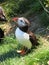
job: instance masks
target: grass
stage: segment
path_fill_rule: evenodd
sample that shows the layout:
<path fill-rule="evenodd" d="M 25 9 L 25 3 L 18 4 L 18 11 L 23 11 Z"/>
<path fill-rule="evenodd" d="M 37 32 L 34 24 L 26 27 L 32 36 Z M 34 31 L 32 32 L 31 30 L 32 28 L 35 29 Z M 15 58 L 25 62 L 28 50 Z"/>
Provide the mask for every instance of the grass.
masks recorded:
<path fill-rule="evenodd" d="M 12 17 L 21 15 L 26 13 L 30 11 L 31 12 L 27 15 L 30 15 L 38 11 L 38 13 L 41 8 L 42 8 L 40 4 L 37 0 L 33 1 L 33 0 L 30 1 L 26 0 L 27 1 L 23 0 L 18 0 L 20 1 L 14 0 L 16 1 L 8 0 L 10 1 L 6 1 L 2 3 L 1 4 L 1 5 L 3 8 L 5 12 L 6 16 L 8 19 Z M 35 6 L 35 4 L 36 4 L 36 5 Z"/>
<path fill-rule="evenodd" d="M 31 52 L 28 54 L 24 56 L 22 56 L 16 53 L 17 45 L 18 44 L 17 40 L 13 36 L 12 37 L 9 36 L 9 37 L 5 37 L 3 41 L 2 44 L 0 44 L 0 65 L 48 65 L 48 63 L 47 62 L 49 61 L 49 42 L 43 38 L 41 37 L 40 37 L 38 42 L 40 43 L 40 45 L 36 47 L 36 49 L 35 48 L 31 50 Z M 20 15 L 21 11 L 23 11 L 24 10 L 25 11 L 25 9 L 28 7 L 25 8 L 24 6 L 24 9 L 22 8 L 22 10 L 21 11 L 18 11 L 18 13 L 17 12 L 15 12 L 15 8 L 14 11 L 12 9 L 15 7 L 15 5 L 17 6 L 17 4 L 15 4 L 16 2 L 10 2 L 9 0 L 8 2 L 5 2 L 2 4 L 2 6 L 4 9 L 6 13 L 5 14 L 6 14 L 6 17 L 9 19 L 11 17 L 9 17 L 10 16 L 12 17 L 13 16 L 17 15 L 19 13 Z M 34 12 L 34 11 L 39 11 L 40 8 L 40 4 L 37 2 L 37 3 L 35 3 L 33 5 L 32 4 L 29 7 L 31 7 L 30 11 L 29 12 L 27 11 L 28 13 L 26 14 L 27 16 L 28 14 L 31 15 L 33 11 Z M 47 23 L 45 21 L 46 18 L 44 18 L 44 14 L 43 14 L 43 17 L 42 20 L 44 19 L 45 24 Z M 16 11 L 20 6 L 18 6 L 18 8 L 16 7 Z M 35 5 L 35 4 L 37 4 Z M 14 5 L 14 7 L 13 6 Z M 24 14 L 24 13 L 22 12 Z M 12 1 L 12 0 L 11 0 Z M 21 0 L 20 1 L 21 1 Z M 20 4 L 21 5 L 21 4 Z M 38 7 L 39 7 L 39 8 Z M 42 16 L 42 15 L 41 15 Z M 8 17 L 7 16 L 8 16 Z"/>
<path fill-rule="evenodd" d="M 32 49 L 32 51 L 28 54 L 24 56 L 22 56 L 16 53 L 17 46 L 17 42 L 18 43 L 16 39 L 13 38 L 15 37 L 5 37 L 4 41 L 3 39 L 3 44 L 0 44 L 0 65 L 43 65 L 41 64 L 45 65 L 49 65 L 47 63 L 49 60 L 49 45 L 48 41 L 41 37 L 40 37 L 38 42 L 41 44 L 35 48 L 37 49 Z"/>

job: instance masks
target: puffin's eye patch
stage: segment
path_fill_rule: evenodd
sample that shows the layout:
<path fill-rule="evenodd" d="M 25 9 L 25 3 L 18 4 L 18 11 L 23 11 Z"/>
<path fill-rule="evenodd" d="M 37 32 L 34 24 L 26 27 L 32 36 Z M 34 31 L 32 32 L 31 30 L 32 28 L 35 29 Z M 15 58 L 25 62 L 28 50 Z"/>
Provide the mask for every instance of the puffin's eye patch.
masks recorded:
<path fill-rule="evenodd" d="M 19 21 L 24 22 L 22 20 Z"/>

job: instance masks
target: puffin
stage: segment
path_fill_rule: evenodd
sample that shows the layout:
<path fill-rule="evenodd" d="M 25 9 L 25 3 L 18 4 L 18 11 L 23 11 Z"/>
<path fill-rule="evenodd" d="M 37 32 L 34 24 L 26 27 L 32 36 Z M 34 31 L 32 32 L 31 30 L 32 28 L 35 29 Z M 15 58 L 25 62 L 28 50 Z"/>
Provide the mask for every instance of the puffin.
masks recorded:
<path fill-rule="evenodd" d="M 23 17 L 15 17 L 11 20 L 15 22 L 16 22 L 17 26 L 16 31 L 15 29 L 15 34 L 17 41 L 18 39 L 19 44 L 21 44 L 23 46 L 21 50 L 18 50 L 16 51 L 22 55 L 26 54 L 26 53 L 30 52 L 31 48 L 36 45 L 37 45 L 37 40 L 35 34 L 29 30 L 30 24 L 31 24 L 30 21 L 27 21 L 29 20 Z"/>
<path fill-rule="evenodd" d="M 3 40 L 4 36 L 4 32 L 0 27 L 0 45 L 2 40 Z"/>
<path fill-rule="evenodd" d="M 5 21 L 6 22 L 7 21 L 3 10 L 1 6 L 0 7 L 0 21 Z"/>

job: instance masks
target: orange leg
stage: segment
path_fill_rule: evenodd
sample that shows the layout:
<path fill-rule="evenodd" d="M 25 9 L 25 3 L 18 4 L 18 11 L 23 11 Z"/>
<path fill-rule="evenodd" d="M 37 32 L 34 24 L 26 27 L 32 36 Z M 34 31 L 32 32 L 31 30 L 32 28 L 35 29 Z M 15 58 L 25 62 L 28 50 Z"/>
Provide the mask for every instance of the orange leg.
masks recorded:
<path fill-rule="evenodd" d="M 24 50 L 17 50 L 17 54 L 18 53 L 22 55 L 25 55 L 26 53 L 26 51 Z"/>

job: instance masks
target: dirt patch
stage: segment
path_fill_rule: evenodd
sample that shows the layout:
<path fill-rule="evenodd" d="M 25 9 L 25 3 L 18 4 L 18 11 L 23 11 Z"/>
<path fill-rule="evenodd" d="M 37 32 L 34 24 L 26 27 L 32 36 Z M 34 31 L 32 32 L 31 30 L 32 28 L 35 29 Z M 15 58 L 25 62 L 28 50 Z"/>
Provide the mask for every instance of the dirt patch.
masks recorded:
<path fill-rule="evenodd" d="M 1 28 L 4 30 L 4 34 L 7 35 L 8 35 L 11 30 L 10 31 L 11 25 L 10 23 L 3 23 L 5 24 L 1 24 L 0 27 Z"/>

